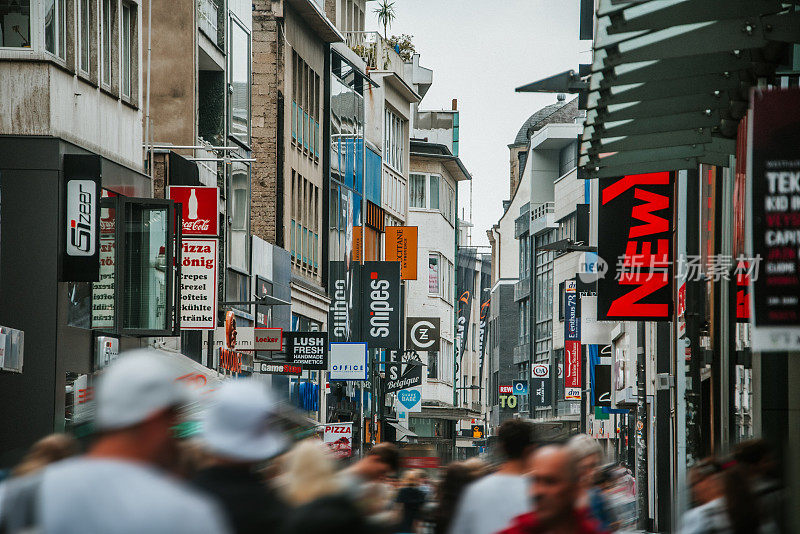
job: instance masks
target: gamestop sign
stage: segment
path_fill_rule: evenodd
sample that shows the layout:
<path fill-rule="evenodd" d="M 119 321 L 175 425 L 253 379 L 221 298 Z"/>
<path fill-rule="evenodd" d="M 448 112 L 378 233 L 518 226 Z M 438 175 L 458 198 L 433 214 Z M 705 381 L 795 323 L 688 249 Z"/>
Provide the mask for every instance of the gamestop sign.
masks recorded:
<path fill-rule="evenodd" d="M 218 187 L 168 186 L 168 198 L 182 204 L 182 235 L 209 236 L 218 236 Z"/>
<path fill-rule="evenodd" d="M 600 205 L 598 213 L 598 254 L 608 267 L 608 272 L 597 281 L 597 320 L 631 320 L 670 321 L 672 312 L 673 268 L 672 233 L 673 223 L 673 172 L 661 172 L 600 179 Z"/>
<path fill-rule="evenodd" d="M 401 339 L 400 262 L 380 262 L 374 261 L 364 263 L 362 275 L 362 311 L 363 315 L 362 332 L 363 340 L 372 348 L 400 348 Z"/>

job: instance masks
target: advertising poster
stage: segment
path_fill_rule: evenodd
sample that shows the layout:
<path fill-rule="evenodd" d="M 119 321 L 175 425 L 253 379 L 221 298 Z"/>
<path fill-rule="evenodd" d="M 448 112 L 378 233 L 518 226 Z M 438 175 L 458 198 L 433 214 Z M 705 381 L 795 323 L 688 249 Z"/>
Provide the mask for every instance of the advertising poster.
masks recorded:
<path fill-rule="evenodd" d="M 385 257 L 387 261 L 396 261 L 400 263 L 401 269 L 401 279 L 406 280 L 417 280 L 417 274 L 418 226 L 385 226 L 385 241 L 386 239 Z"/>
<path fill-rule="evenodd" d="M 182 242 L 181 288 L 181 330 L 209 330 L 216 328 L 217 318 L 217 291 L 218 239 L 198 238 L 184 238 Z"/>
<path fill-rule="evenodd" d="M 600 204 L 598 212 L 598 257 L 607 267 L 607 273 L 597 280 L 597 319 L 606 321 L 625 320 L 669 321 L 672 317 L 673 269 L 672 231 L 673 225 L 673 173 L 669 172 L 652 173 L 600 179 Z"/>
<path fill-rule="evenodd" d="M 167 194 L 169 199 L 182 204 L 182 236 L 209 236 L 216 237 L 218 233 L 218 188 L 201 186 L 168 186 Z"/>
<path fill-rule="evenodd" d="M 288 361 L 301 366 L 305 369 L 314 370 L 328 370 L 328 340 L 327 333 L 323 332 L 286 332 L 284 335 L 286 339 L 286 348 Z"/>
<path fill-rule="evenodd" d="M 362 297 L 363 322 L 361 340 L 365 341 L 371 348 L 385 348 L 396 349 L 401 347 L 401 323 L 402 305 L 400 297 L 400 262 L 378 261 L 364 262 L 361 278 L 363 286 Z"/>
<path fill-rule="evenodd" d="M 564 379 L 565 395 L 565 400 L 580 400 L 582 396 L 581 393 L 581 348 L 580 341 L 572 341 L 566 340 L 564 352 L 565 356 L 565 375 Z"/>
<path fill-rule="evenodd" d="M 751 276 L 752 291 L 750 298 L 754 351 L 794 351 L 800 349 L 800 284 L 800 162 L 800 89 L 786 89 L 754 92 L 752 100 L 752 116 L 750 143 L 750 157 L 752 184 L 752 247 L 751 260 L 760 259 L 759 276 Z"/>
<path fill-rule="evenodd" d="M 342 343 L 335 342 L 329 344 L 330 380 L 346 380 L 367 381 L 367 363 L 368 352 L 366 343 L 354 343 L 356 342 Z"/>
<path fill-rule="evenodd" d="M 333 452 L 337 458 L 346 458 L 352 456 L 353 426 L 353 422 L 341 423 L 336 423 L 326 424 L 324 428 L 323 441 Z"/>

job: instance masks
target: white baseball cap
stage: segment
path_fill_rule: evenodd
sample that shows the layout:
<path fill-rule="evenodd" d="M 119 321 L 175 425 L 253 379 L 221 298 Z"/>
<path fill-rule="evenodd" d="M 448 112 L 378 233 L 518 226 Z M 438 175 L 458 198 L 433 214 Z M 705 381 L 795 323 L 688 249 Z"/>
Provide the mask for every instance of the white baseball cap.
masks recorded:
<path fill-rule="evenodd" d="M 252 462 L 264 460 L 283 452 L 287 445 L 287 441 L 276 421 L 278 403 L 266 389 L 264 384 L 252 379 L 227 380 L 216 392 L 213 401 L 204 414 L 202 429 L 203 440 L 210 452 L 228 459 Z"/>
<path fill-rule="evenodd" d="M 100 431 L 122 429 L 141 423 L 153 415 L 167 408 L 180 406 L 192 399 L 185 387 L 176 382 L 177 374 L 165 362 L 161 352 L 154 349 L 136 349 L 121 354 L 101 375 L 96 392 L 96 407 L 95 425 Z"/>

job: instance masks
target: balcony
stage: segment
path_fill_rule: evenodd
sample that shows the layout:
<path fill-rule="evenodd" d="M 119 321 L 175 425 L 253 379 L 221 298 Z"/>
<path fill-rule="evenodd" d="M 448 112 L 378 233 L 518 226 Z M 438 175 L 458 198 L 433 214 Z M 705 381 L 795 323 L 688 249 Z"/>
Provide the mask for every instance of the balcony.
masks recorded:
<path fill-rule="evenodd" d="M 532 206 L 531 215 L 530 234 L 534 235 L 546 228 L 557 228 L 558 225 L 555 221 L 555 211 L 554 202 L 550 201 Z"/>
<path fill-rule="evenodd" d="M 520 280 L 514 284 L 514 301 L 516 302 L 520 300 L 529 296 L 531 291 L 531 281 L 530 277 L 523 278 L 525 279 Z"/>
<path fill-rule="evenodd" d="M 198 0 L 198 27 L 211 41 L 219 46 L 221 46 L 219 30 L 219 6 L 216 0 Z"/>
<path fill-rule="evenodd" d="M 347 32 L 345 36 L 347 45 L 362 58 L 370 70 L 391 71 L 403 78 L 404 63 L 401 57 L 379 33 L 374 31 L 366 31 L 362 32 Z"/>

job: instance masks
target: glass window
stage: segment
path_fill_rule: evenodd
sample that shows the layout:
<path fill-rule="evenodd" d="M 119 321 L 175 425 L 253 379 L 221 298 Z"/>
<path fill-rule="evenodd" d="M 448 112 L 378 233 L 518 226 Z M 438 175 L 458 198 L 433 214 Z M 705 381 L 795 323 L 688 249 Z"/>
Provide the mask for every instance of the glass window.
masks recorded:
<path fill-rule="evenodd" d="M 409 192 L 410 197 L 409 206 L 417 208 L 426 208 L 427 206 L 425 194 L 426 185 L 425 183 L 426 179 L 425 175 L 415 174 L 411 174 Z"/>
<path fill-rule="evenodd" d="M 440 177 L 436 175 L 430 175 L 430 189 L 429 187 L 430 202 L 429 209 L 439 209 L 440 207 L 439 199 L 440 193 Z"/>
<path fill-rule="evenodd" d="M 230 82 L 230 133 L 242 143 L 249 144 L 250 138 L 250 34 L 236 21 L 231 18 L 231 25 Z M 298 125 L 298 136 L 302 135 L 302 125 Z"/>
<path fill-rule="evenodd" d="M 427 374 L 427 378 L 431 379 L 435 379 L 439 378 L 438 367 L 439 351 L 428 351 Z"/>
<path fill-rule="evenodd" d="M 112 39 L 114 15 L 113 13 L 114 5 L 111 0 L 102 0 L 101 32 L 102 62 L 102 68 L 101 72 L 103 85 L 111 86 L 112 60 Z"/>
<path fill-rule="evenodd" d="M 429 253 L 429 294 L 436 295 L 440 295 L 440 272 L 439 253 Z"/>
<path fill-rule="evenodd" d="M 0 47 L 31 48 L 30 33 L 30 29 L 31 11 L 30 0 L 20 0 L 16 1 L 8 1 L 0 2 Z M 46 6 L 53 2 L 45 2 Z"/>
<path fill-rule="evenodd" d="M 167 328 L 167 304 L 166 255 L 168 220 L 168 208 L 143 204 L 125 204 L 126 222 L 124 228 L 125 254 L 123 259 L 124 273 L 122 327 L 126 329 L 143 330 L 161 330 Z"/>
<path fill-rule="evenodd" d="M 230 302 L 241 302 L 251 300 L 249 290 L 250 276 L 229 269 L 227 270 L 226 293 L 226 300 Z M 232 307 L 248 313 L 251 307 L 247 305 L 232 305 Z"/>
<path fill-rule="evenodd" d="M 66 0 L 45 0 L 44 5 L 45 48 L 50 53 L 62 59 L 66 59 L 66 49 L 65 45 L 66 31 L 66 10 L 65 6 Z M 12 35 L 15 33 L 12 27 Z M 6 31 L 4 25 L 4 33 Z"/>
<path fill-rule="evenodd" d="M 228 265 L 244 270 L 248 269 L 249 246 L 248 241 L 250 207 L 249 198 L 250 191 L 249 182 L 249 167 L 245 164 L 235 162 L 231 178 L 230 203 L 230 244 L 227 248 L 229 252 Z"/>
<path fill-rule="evenodd" d="M 122 4 L 121 45 L 121 52 L 120 56 L 121 66 L 121 91 L 124 96 L 130 97 L 132 93 L 132 60 L 133 62 L 131 43 L 132 45 L 133 19 L 133 7 L 129 4 Z"/>
<path fill-rule="evenodd" d="M 79 44 L 80 53 L 79 56 L 79 69 L 88 74 L 90 66 L 90 0 L 79 0 L 78 5 L 78 22 Z"/>

